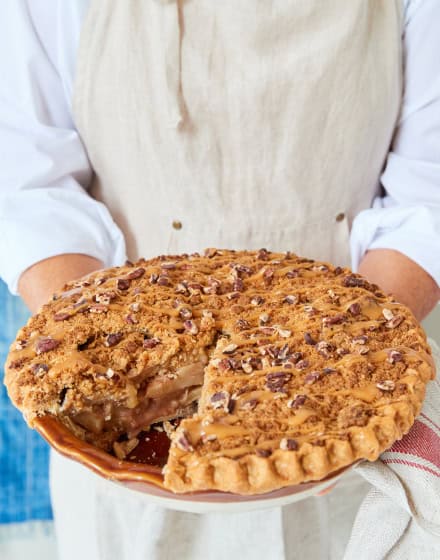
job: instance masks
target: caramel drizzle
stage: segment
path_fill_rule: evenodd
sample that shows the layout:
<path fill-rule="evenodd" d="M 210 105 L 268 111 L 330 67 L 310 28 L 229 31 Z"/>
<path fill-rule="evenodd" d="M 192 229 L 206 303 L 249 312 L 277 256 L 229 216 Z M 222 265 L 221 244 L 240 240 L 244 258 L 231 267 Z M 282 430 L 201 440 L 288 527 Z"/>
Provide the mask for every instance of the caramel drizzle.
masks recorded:
<path fill-rule="evenodd" d="M 283 255 L 271 254 L 272 259 L 281 260 L 281 264 L 275 265 L 268 260 L 253 265 L 255 273 L 242 279 L 247 290 L 229 304 L 212 310 L 214 317 L 213 332 L 221 325 L 233 326 L 234 318 L 229 315 L 229 307 L 235 303 L 244 306 L 243 316 L 251 323 L 251 328 L 246 330 L 247 335 L 254 335 L 259 338 L 246 338 L 243 334 L 236 334 L 230 329 L 230 341 L 238 344 L 237 355 L 244 356 L 247 349 L 251 348 L 255 351 L 256 341 L 260 338 L 268 339 L 268 344 L 282 345 L 289 342 L 290 338 L 281 338 L 278 332 L 263 334 L 259 331 L 258 318 L 263 311 L 272 312 L 271 304 L 279 301 L 283 294 L 295 293 L 302 302 L 304 297 L 309 295 L 310 286 L 314 287 L 314 280 L 324 281 L 329 278 L 329 287 L 334 287 L 336 281 L 333 275 L 333 266 L 328 266 L 329 272 L 318 273 L 310 268 L 321 263 L 298 263 L 295 256 L 285 260 Z M 318 325 L 322 338 L 327 339 L 328 333 L 333 334 L 343 331 L 351 334 L 379 326 L 383 321 L 383 309 L 403 309 L 399 304 L 386 299 L 378 301 L 372 293 L 360 288 L 355 288 L 361 294 L 342 304 L 322 302 L 326 309 L 320 309 L 320 302 L 325 296 L 321 296 L 311 303 L 318 311 L 316 317 L 307 318 L 307 325 Z M 386 360 L 390 350 L 397 350 L 404 353 L 405 363 L 416 361 L 432 363 L 432 359 L 424 352 L 420 353 L 410 348 L 399 346 L 361 355 L 350 354 L 328 364 L 342 372 L 359 362 L 369 362 L 378 363 Z M 82 312 L 94 303 L 89 299 L 97 291 L 114 290 L 119 279 L 126 279 L 128 274 L 110 276 L 99 286 L 93 286 L 93 277 L 103 276 L 103 271 L 91 276 L 92 286 L 74 287 L 60 294 L 60 299 L 52 303 L 55 314 L 65 309 L 65 300 L 81 293 L 88 301 L 74 309 L 74 313 Z M 179 308 L 170 305 L 169 300 L 157 301 L 154 305 L 147 303 L 147 291 L 157 289 L 147 283 L 133 301 L 138 301 L 144 313 L 170 318 L 160 325 L 171 332 L 183 326 L 179 316 Z M 226 253 L 218 267 L 209 267 L 210 263 L 198 258 L 191 259 L 198 271 L 193 281 L 203 283 L 207 276 L 218 278 L 222 283 L 229 282 L 231 271 L 228 266 L 231 262 L 242 260 L 242 255 Z M 331 395 L 351 396 L 370 403 L 382 394 L 371 382 L 363 387 L 328 391 Z M 328 315 L 346 310 L 353 303 L 359 303 L 361 310 L 360 317 L 368 318 L 356 320 L 351 316 L 347 322 L 326 327 L 321 325 L 323 314 Z M 271 366 L 245 374 L 222 374 L 222 380 L 248 381 L 266 376 L 270 371 L 283 369 L 278 366 Z M 79 360 L 85 361 L 84 354 L 70 348 L 66 355 L 51 359 L 51 364 L 67 367 Z M 225 435 L 243 435 L 249 432 L 242 426 L 220 427 L 216 424 L 213 428 L 206 427 L 205 432 L 214 434 L 221 438 Z M 177 257 L 170 257 L 177 267 L 167 271 L 172 287 L 176 285 L 175 275 L 181 279 L 184 265 L 190 276 L 194 272 L 186 261 L 179 261 Z M 228 294 L 205 295 L 202 290 L 200 294 L 201 304 L 190 305 L 195 321 L 200 319 L 202 309 L 206 308 L 206 299 L 211 297 L 226 301 Z M 36 332 L 23 349 L 10 351 L 12 360 L 36 357 L 31 341 L 40 335 Z M 259 402 L 279 398 L 278 394 L 265 390 L 242 394 L 238 400 L 249 400 L 254 393 Z M 129 308 L 124 300 L 125 294 L 121 294 L 122 301 L 111 303 L 105 306 L 110 313 L 129 312 Z M 266 268 L 274 268 L 273 284 L 277 289 L 260 286 Z M 297 413 L 288 419 L 294 427 L 301 426 L 312 414 L 303 411 L 302 415 Z M 146 270 L 145 277 L 163 272 L 159 264 L 137 263 Z M 297 310 L 282 328 L 298 332 L 297 320 L 299 315 Z M 63 334 L 63 328 L 51 325 L 44 334 L 56 339 Z M 258 293 L 265 298 L 265 304 L 254 308 L 247 302 Z M 284 371 L 298 378 L 308 371 L 297 371 L 294 366 Z M 298 278 L 286 279 L 286 273 L 293 268 L 299 271 Z M 175 293 L 171 299 L 181 298 L 184 303 L 190 300 L 189 296 Z M 124 328 L 124 333 L 137 332 L 137 326 Z M 226 357 L 215 350 L 210 357 Z M 302 312 L 303 302 L 294 306 Z M 414 376 L 409 376 L 411 383 L 415 383 Z M 155 325 L 153 320 L 151 327 L 154 333 Z M 98 366 L 89 362 L 96 371 Z M 313 392 L 306 391 L 313 399 Z M 403 315 L 407 320 L 407 313 L 403 310 Z M 225 274 L 224 267 L 228 267 Z"/>

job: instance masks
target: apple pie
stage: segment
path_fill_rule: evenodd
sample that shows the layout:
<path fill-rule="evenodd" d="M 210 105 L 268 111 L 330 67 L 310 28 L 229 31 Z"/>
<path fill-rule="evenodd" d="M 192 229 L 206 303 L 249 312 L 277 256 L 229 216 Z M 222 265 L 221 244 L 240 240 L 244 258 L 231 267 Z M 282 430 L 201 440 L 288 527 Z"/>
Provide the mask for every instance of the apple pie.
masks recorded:
<path fill-rule="evenodd" d="M 410 310 L 352 271 L 288 253 L 254 252 L 209 249 L 203 254 L 165 256 L 100 271 L 65 286 L 20 330 L 8 356 L 5 381 L 11 398 L 31 426 L 38 416 L 53 415 L 78 437 L 124 460 L 138 443 L 138 433 L 159 422 L 167 424 L 172 444 L 164 471 L 165 486 L 176 493 L 210 489 L 246 494 L 261 493 L 305 481 L 318 480 L 360 459 L 372 460 L 409 430 L 423 402 L 426 384 L 434 375 L 434 366 L 426 336 Z M 179 418 L 176 429 L 167 421 Z"/>

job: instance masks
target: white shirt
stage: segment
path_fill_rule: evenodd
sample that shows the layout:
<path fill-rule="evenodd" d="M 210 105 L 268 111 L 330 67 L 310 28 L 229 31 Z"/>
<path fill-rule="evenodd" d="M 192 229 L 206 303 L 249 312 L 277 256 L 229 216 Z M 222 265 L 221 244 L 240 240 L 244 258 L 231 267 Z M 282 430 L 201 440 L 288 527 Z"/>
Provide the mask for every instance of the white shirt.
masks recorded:
<path fill-rule="evenodd" d="M 18 279 L 24 270 L 40 260 L 63 253 L 83 253 L 99 259 L 107 266 L 121 264 L 125 258 L 124 237 L 104 206 L 86 194 L 92 171 L 86 152 L 73 123 L 71 105 L 74 83 L 76 55 L 83 19 L 90 0 L 2 0 L 0 6 L 0 275 L 8 284 L 11 291 L 16 294 Z M 440 56 L 440 36 L 436 24 L 440 19 L 440 2 L 436 0 L 404 0 L 405 24 L 403 38 L 404 88 L 401 112 L 394 139 L 381 180 L 386 193 L 373 201 L 372 208 L 361 212 L 354 221 L 351 233 L 352 266 L 355 270 L 367 249 L 386 248 L 398 250 L 419 264 L 440 284 L 440 259 L 436 258 L 440 242 Z"/>

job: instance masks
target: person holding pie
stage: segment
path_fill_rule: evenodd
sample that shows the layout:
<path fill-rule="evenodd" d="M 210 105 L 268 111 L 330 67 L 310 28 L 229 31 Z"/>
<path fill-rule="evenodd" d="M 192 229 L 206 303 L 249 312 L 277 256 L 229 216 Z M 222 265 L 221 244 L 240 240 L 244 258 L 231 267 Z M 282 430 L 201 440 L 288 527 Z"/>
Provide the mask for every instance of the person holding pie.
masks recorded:
<path fill-rule="evenodd" d="M 18 0 L 0 7 L 2 81 L 0 115 L 0 143 L 4 157 L 0 173 L 0 209 L 3 237 L 0 247 L 0 273 L 13 293 L 19 293 L 34 313 L 65 283 L 100 269 L 155 255 L 187 253 L 210 247 L 287 251 L 352 268 L 408 306 L 420 321 L 433 309 L 439 298 L 440 269 L 435 255 L 440 238 L 440 166 L 437 137 L 440 127 L 439 39 L 434 26 L 440 7 L 434 0 L 407 0 L 334 2 L 167 0 L 38 2 Z M 54 455 L 52 466 L 52 492 L 61 558 L 188 558 L 215 558 L 236 554 L 246 557 L 244 534 L 252 535 L 251 557 L 296 558 L 298 545 L 307 558 L 340 558 L 354 517 L 368 486 L 360 477 L 353 478 L 320 501 L 310 499 L 284 508 L 233 515 L 190 515 L 163 509 L 104 480 L 98 480 L 79 466 Z"/>

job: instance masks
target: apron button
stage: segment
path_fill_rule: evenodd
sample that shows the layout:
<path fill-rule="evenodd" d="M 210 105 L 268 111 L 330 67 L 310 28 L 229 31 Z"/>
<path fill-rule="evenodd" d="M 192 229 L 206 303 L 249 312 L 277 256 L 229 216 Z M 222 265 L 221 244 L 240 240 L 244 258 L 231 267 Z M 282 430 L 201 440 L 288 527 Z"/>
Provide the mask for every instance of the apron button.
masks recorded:
<path fill-rule="evenodd" d="M 180 230 L 182 227 L 182 223 L 180 221 L 176 220 L 175 219 L 172 223 L 172 227 L 177 230 Z"/>
<path fill-rule="evenodd" d="M 344 220 L 345 216 L 346 215 L 342 212 L 338 214 L 337 214 L 335 219 L 336 219 L 337 222 L 340 222 Z"/>

